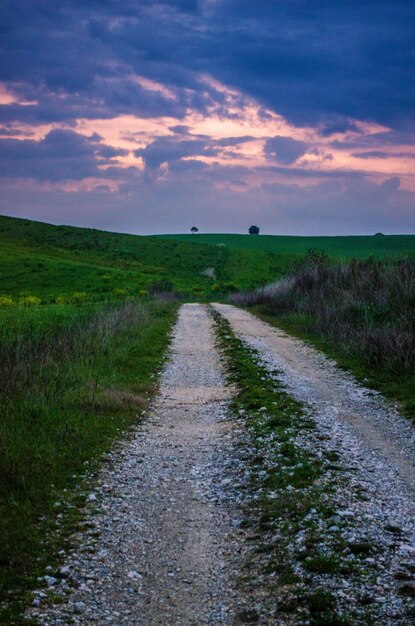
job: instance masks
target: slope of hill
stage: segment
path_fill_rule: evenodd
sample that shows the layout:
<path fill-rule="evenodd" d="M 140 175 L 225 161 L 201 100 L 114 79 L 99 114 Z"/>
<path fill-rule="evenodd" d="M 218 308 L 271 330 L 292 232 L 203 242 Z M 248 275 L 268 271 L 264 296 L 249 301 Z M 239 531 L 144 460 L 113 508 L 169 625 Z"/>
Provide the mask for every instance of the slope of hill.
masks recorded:
<path fill-rule="evenodd" d="M 56 226 L 28 220 L 0 216 L 0 295 L 20 296 L 29 293 L 50 301 L 59 296 L 68 296 L 75 291 L 85 292 L 95 299 L 107 298 L 123 291 L 135 296 L 142 290 L 173 289 L 190 297 L 201 298 L 235 289 L 251 288 L 273 279 L 282 273 L 287 262 L 287 257 L 270 252 L 250 250 L 233 250 L 226 246 L 199 245 L 195 246 L 191 243 L 152 237 L 136 236 L 68 226 Z"/>
<path fill-rule="evenodd" d="M 305 255 L 310 248 L 326 252 L 330 257 L 345 258 L 364 258 L 372 255 L 376 257 L 395 256 L 407 253 L 415 253 L 415 235 L 388 235 L 366 236 L 324 236 L 320 237 L 310 236 L 251 235 L 233 234 L 199 234 L 195 235 L 180 234 L 176 235 L 160 235 L 165 240 L 172 240 L 213 245 L 224 245 L 231 250 L 247 250 L 278 253 L 284 255 Z"/>

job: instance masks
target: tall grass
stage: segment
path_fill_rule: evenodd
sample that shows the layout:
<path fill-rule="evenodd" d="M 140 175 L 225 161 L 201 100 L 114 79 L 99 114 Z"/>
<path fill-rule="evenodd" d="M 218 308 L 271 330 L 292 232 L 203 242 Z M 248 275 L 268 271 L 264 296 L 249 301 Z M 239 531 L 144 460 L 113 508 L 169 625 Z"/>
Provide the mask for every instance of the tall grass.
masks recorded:
<path fill-rule="evenodd" d="M 303 326 L 328 339 L 350 355 L 356 356 L 369 365 L 396 372 L 400 371 L 409 372 L 415 367 L 415 257 L 409 257 L 398 260 L 353 260 L 347 263 L 330 265 L 326 256 L 311 251 L 287 278 L 252 292 L 231 295 L 231 301 L 237 304 L 249 306 L 261 306 L 263 312 L 270 315 L 299 314 L 302 318 Z"/>
<path fill-rule="evenodd" d="M 0 314 L 0 477 L 0 587 L 5 593 L 10 587 L 23 588 L 35 573 L 39 558 L 52 559 L 44 540 L 60 511 L 55 505 L 78 484 L 87 464 L 97 460 L 120 432 L 138 419 L 154 384 L 154 377 L 166 347 L 176 305 L 165 302 L 126 302 L 99 307 L 47 306 L 26 309 L 10 306 Z"/>

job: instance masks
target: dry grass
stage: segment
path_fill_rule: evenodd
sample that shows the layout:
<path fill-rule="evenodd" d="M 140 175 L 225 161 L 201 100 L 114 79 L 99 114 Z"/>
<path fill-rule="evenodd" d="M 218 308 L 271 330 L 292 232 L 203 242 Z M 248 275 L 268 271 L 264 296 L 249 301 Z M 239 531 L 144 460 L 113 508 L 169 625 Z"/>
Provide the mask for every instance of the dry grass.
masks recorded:
<path fill-rule="evenodd" d="M 255 291 L 231 295 L 232 303 L 247 306 L 261 305 L 264 312 L 271 315 L 279 315 L 283 313 L 297 313 L 308 319 L 310 327 L 321 335 L 333 341 L 349 354 L 363 358 L 368 364 L 394 370 L 410 371 L 415 365 L 415 257 L 409 257 L 399 260 L 355 260 L 342 264 L 330 265 L 324 255 L 311 251 L 289 277 Z"/>

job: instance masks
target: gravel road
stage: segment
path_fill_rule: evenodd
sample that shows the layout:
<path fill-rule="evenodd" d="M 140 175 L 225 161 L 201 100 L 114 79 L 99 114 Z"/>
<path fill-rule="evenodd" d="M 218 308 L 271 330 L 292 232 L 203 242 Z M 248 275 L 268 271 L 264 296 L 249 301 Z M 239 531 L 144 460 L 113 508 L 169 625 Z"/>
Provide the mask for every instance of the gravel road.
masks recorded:
<path fill-rule="evenodd" d="M 160 391 L 146 418 L 128 441 L 119 445 L 109 457 L 89 498 L 87 522 L 79 537 L 80 546 L 66 556 L 60 572 L 49 571 L 44 579 L 50 590 L 38 589 L 28 615 L 43 625 L 98 624 L 160 626 L 237 623 L 248 606 L 261 606 L 260 588 L 244 598 L 237 579 L 249 553 L 247 537 L 243 531 L 241 507 L 247 473 L 241 445 L 246 438 L 241 419 L 235 420 L 227 411 L 233 389 L 225 384 L 225 375 L 215 342 L 212 319 L 205 305 L 183 305 L 174 331 L 170 354 L 161 377 Z M 415 596 L 415 429 L 376 393 L 366 389 L 318 351 L 244 311 L 228 305 L 216 304 L 215 309 L 229 321 L 234 332 L 259 354 L 262 363 L 271 373 L 276 371 L 290 394 L 305 404 L 319 430 L 310 439 L 306 433 L 298 445 L 311 447 L 314 455 L 333 450 L 339 453 L 346 478 L 335 497 L 340 528 L 343 517 L 351 520 L 350 530 L 344 532 L 346 543 L 370 541 L 383 547 L 377 558 L 366 558 L 368 568 L 374 571 L 374 581 L 368 588 L 378 606 L 381 624 L 408 624 L 400 586 L 404 584 L 409 595 Z M 345 605 L 357 592 L 347 577 L 333 588 Z M 48 603 L 51 594 L 61 602 Z M 321 584 L 330 585 L 329 578 L 321 578 Z M 259 623 L 279 624 L 268 619 Z"/>
<path fill-rule="evenodd" d="M 377 624 L 414 624 L 412 601 L 408 601 L 408 610 L 412 612 L 412 618 L 407 615 L 403 598 L 415 597 L 415 430 L 410 422 L 403 417 L 379 394 L 366 388 L 324 355 L 303 342 L 264 322 L 248 312 L 229 305 L 218 304 L 214 307 L 230 324 L 236 335 L 258 354 L 263 365 L 271 372 L 275 372 L 290 394 L 302 402 L 317 427 L 316 436 L 308 437 L 306 432 L 297 444 L 319 455 L 336 452 L 344 479 L 335 496 L 338 520 L 349 519 L 351 527 L 342 537 L 350 544 L 365 544 L 379 547 L 378 558 L 368 557 L 365 564 L 373 573 L 375 584 L 364 590 L 371 594 L 381 616 Z M 332 589 L 338 597 L 351 598 L 353 594 L 350 582 L 345 578 Z M 327 586 L 330 580 L 322 578 L 320 582 Z"/>
<path fill-rule="evenodd" d="M 314 413 L 323 413 L 332 423 L 347 427 L 347 431 L 366 449 L 371 456 L 377 457 L 384 479 L 388 471 L 399 480 L 399 486 L 413 503 L 415 494 L 415 430 L 412 425 L 387 403 L 382 396 L 356 382 L 351 375 L 339 369 L 333 361 L 303 342 L 264 322 L 244 310 L 228 305 L 215 305 L 216 310 L 230 322 L 235 333 L 252 348 L 258 351 L 265 362 L 271 370 L 276 369 L 280 372 L 283 381 L 292 395 L 301 401 L 313 407 Z"/>
<path fill-rule="evenodd" d="M 162 374 L 160 392 L 144 425 L 138 428 L 134 438 L 113 455 L 111 466 L 102 472 L 96 491 L 90 495 L 89 533 L 61 570 L 63 581 L 53 574 L 46 579 L 55 594 L 65 601 L 45 609 L 41 591 L 31 612 L 42 624 L 105 624 L 152 625 L 229 624 L 239 603 L 234 584 L 241 541 L 237 518 L 238 506 L 231 488 L 233 468 L 235 464 L 234 431 L 225 413 L 231 388 L 225 386 L 219 356 L 214 344 L 211 318 L 204 306 L 188 304 L 181 308 L 172 343 L 170 357 Z"/>

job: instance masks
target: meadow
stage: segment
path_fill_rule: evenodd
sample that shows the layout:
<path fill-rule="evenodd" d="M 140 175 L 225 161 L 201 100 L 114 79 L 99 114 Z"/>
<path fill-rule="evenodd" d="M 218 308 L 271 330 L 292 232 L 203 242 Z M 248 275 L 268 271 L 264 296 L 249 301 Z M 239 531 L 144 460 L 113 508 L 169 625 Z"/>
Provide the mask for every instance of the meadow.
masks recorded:
<path fill-rule="evenodd" d="M 415 235 L 385 235 L 363 236 L 290 236 L 268 235 L 216 234 L 200 234 L 194 235 L 181 234 L 177 235 L 162 235 L 163 240 L 172 241 L 190 242 L 214 246 L 223 245 L 230 250 L 245 250 L 271 253 L 293 257 L 304 256 L 310 248 L 320 252 L 323 251 L 331 257 L 336 259 L 365 258 L 372 256 L 379 258 L 390 256 L 399 256 L 415 252 Z"/>
<path fill-rule="evenodd" d="M 145 295 L 149 292 L 171 291 L 181 294 L 188 299 L 211 299 L 232 290 L 252 288 L 273 279 L 284 272 L 288 260 L 286 256 L 273 253 L 244 250 L 232 250 L 226 247 L 205 245 L 194 246 L 190 243 L 158 238 L 113 233 L 91 229 L 51 225 L 32 221 L 0 216 L 0 296 L 7 295 L 16 300 L 28 294 L 40 297 L 44 303 L 54 303 L 57 298 L 70 303 L 75 292 L 86 294 L 85 298 L 90 302 Z"/>

